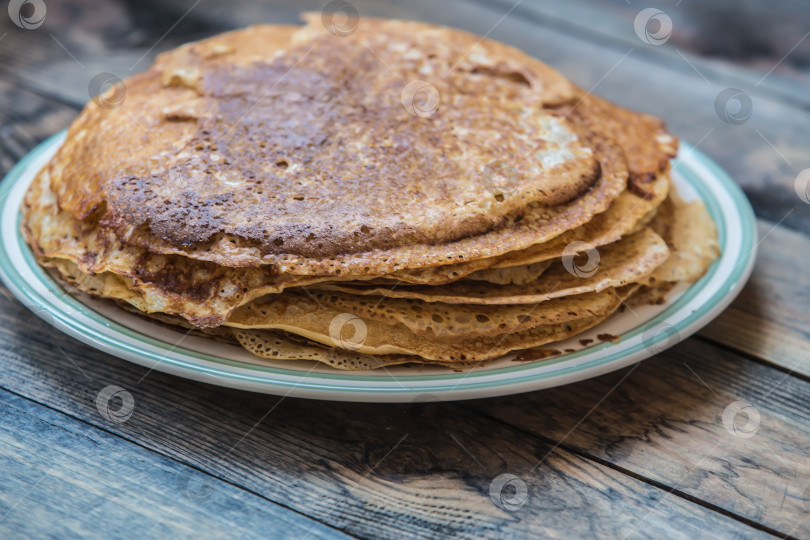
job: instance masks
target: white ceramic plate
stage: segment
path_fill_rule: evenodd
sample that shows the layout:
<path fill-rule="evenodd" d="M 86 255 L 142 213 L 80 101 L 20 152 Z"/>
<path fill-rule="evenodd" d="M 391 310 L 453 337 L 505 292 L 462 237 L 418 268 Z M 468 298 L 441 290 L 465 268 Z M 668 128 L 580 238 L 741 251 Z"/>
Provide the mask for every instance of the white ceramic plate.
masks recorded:
<path fill-rule="evenodd" d="M 24 158 L 0 184 L 0 278 L 27 307 L 60 330 L 96 348 L 145 367 L 208 383 L 270 394 L 347 401 L 396 402 L 466 399 L 510 394 L 558 386 L 594 377 L 636 363 L 688 337 L 719 314 L 737 295 L 752 271 L 756 247 L 755 219 L 749 203 L 737 185 L 710 159 L 685 144 L 673 165 L 673 179 L 685 200 L 703 199 L 717 226 L 722 255 L 699 282 L 672 290 L 665 305 L 627 309 L 592 330 L 551 347 L 561 351 L 576 350 L 541 361 L 516 363 L 511 355 L 463 373 L 432 366 L 398 367 L 366 372 L 343 372 L 311 362 L 264 361 L 237 347 L 171 330 L 129 313 L 108 302 L 67 294 L 36 262 L 19 232 L 20 204 L 28 185 L 65 139 L 63 132 L 45 141 Z M 600 333 L 621 337 L 618 342 L 599 341 Z M 585 338 L 595 340 L 592 346 L 583 348 L 579 341 Z"/>

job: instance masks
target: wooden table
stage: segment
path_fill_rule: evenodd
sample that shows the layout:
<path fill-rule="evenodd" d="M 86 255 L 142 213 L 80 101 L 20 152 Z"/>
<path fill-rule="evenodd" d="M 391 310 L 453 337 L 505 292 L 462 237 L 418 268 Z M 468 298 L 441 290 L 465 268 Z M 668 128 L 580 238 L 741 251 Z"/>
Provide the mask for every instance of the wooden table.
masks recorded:
<path fill-rule="evenodd" d="M 427 20 L 472 30 L 517 46 L 546 61 L 592 92 L 665 118 L 673 132 L 716 159 L 742 185 L 757 211 L 761 241 L 755 274 L 734 305 L 699 334 L 645 362 L 593 380 L 548 391 L 470 402 L 393 405 L 330 403 L 251 394 L 195 383 L 139 367 L 91 349 L 47 326 L 0 289 L 0 537 L 348 537 L 684 537 L 810 537 L 810 207 L 796 177 L 810 165 L 810 8 L 803 2 L 684 2 L 664 8 L 672 24 L 671 36 L 660 16 L 636 33 L 634 23 L 644 6 L 635 1 L 555 0 L 514 4 L 512 0 L 379 1 L 351 0 L 360 13 Z M 186 41 L 255 22 L 296 22 L 298 10 L 322 8 L 319 2 L 261 2 L 68 0 L 48 1 L 45 22 L 37 29 L 19 29 L 0 11 L 0 167 L 3 173 L 44 138 L 68 126 L 88 97 L 88 82 L 101 71 L 124 76 L 146 68 L 154 54 Z M 104 419 L 95 406 L 96 395 L 107 385 L 119 385 L 135 396 L 134 414 L 123 424 Z M 526 503 L 517 508 L 497 506 L 489 496 L 494 478 L 512 474 L 526 485 Z M 722 415 L 741 400 L 757 430 L 735 431 Z M 738 88 L 753 107 L 749 114 L 717 97 L 726 88 Z"/>

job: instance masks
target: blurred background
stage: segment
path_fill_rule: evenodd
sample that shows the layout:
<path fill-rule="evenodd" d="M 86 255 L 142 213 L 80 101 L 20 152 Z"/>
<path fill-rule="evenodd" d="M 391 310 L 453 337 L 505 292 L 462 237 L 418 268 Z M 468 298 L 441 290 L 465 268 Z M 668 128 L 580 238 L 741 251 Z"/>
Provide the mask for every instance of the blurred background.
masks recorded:
<path fill-rule="evenodd" d="M 420 0 L 282 1 L 230 0 L 222 3 L 211 0 L 11 0 L 8 4 L 9 17 L 0 16 L 0 167 L 5 172 L 40 140 L 66 127 L 81 107 L 99 88 L 99 73 L 122 78 L 147 68 L 156 54 L 179 44 L 255 23 L 298 23 L 301 11 L 333 10 L 346 16 L 380 16 L 428 21 L 461 28 L 514 45 L 554 66 L 583 87 L 627 107 L 652 113 L 665 119 L 673 133 L 715 158 L 744 188 L 760 217 L 810 234 L 810 197 L 796 177 L 810 166 L 810 6 L 805 0 L 737 0 L 646 2 L 635 0 Z"/>

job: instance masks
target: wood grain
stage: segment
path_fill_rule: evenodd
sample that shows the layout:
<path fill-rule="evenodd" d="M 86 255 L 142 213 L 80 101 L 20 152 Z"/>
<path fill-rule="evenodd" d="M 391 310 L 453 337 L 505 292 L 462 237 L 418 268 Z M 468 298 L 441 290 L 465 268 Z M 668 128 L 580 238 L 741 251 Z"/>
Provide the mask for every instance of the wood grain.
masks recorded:
<path fill-rule="evenodd" d="M 510 538 L 558 536 L 641 537 L 661 536 L 691 538 L 708 528 L 719 536 L 757 537 L 765 532 L 680 497 L 666 497 L 666 490 L 562 449 L 553 450 L 553 444 L 452 404 L 388 405 L 330 403 L 256 395 L 213 387 L 153 372 L 138 382 L 147 371 L 72 342 L 2 299 L 0 303 L 7 322 L 16 313 L 21 319 L 0 332 L 0 342 L 14 345 L 3 361 L 0 386 L 116 435 L 353 535 L 372 538 L 398 537 L 405 529 L 412 537 L 487 537 Z M 133 394 L 136 408 L 128 422 L 117 424 L 103 419 L 93 403 L 100 389 L 111 384 L 121 386 Z M 516 513 L 502 510 L 489 499 L 490 484 L 500 474 L 512 474 L 526 482 L 528 500 Z"/>
<path fill-rule="evenodd" d="M 552 442 L 562 441 L 561 446 L 578 454 L 602 460 L 733 513 L 800 538 L 810 536 L 810 457 L 807 452 L 807 442 L 810 437 L 810 383 L 769 367 L 739 357 L 693 338 L 641 364 L 590 415 L 586 415 L 628 371 L 580 384 L 527 395 L 473 402 L 468 406 Z M 749 418 L 743 411 L 730 423 L 722 417 L 727 407 L 738 400 L 749 403 L 758 415 L 757 428 L 748 433 L 742 430 Z"/>
<path fill-rule="evenodd" d="M 760 220 L 758 227 L 760 240 L 756 265 L 749 284 L 744 288 L 737 300 L 714 321 L 701 331 L 701 335 L 726 346 L 746 353 L 810 378 L 810 282 L 807 257 L 810 253 L 810 239 L 806 236 Z"/>
<path fill-rule="evenodd" d="M 0 423 L 0 468 L 3 478 L 0 493 L 0 536 L 4 538 L 82 537 L 129 538 L 157 537 L 188 538 L 204 534 L 211 537 L 247 538 L 261 536 L 280 538 L 348 538 L 340 532 L 253 494 L 79 421 L 4 391 L 0 391 L 0 408 L 4 411 Z"/>
<path fill-rule="evenodd" d="M 68 126 L 78 111 L 74 108 L 63 105 L 2 81 L 0 82 L 0 173 L 4 174 L 33 148 L 48 137 Z"/>
<path fill-rule="evenodd" d="M 628 3 L 624 0 L 548 0 L 543 2 L 521 2 L 513 11 L 516 17 L 526 18 L 540 26 L 554 26 L 591 41 L 599 41 L 610 47 L 625 46 L 643 46 L 646 54 L 665 59 L 674 71 L 691 71 L 692 76 L 701 74 L 711 80 L 725 80 L 739 87 L 754 88 L 784 102 L 807 108 L 810 102 L 806 89 L 810 82 L 810 74 L 806 67 L 810 58 L 810 40 L 804 37 L 810 27 L 810 12 L 801 1 L 789 1 L 765 3 L 750 2 L 741 4 L 735 0 L 650 4 Z M 661 45 L 643 44 L 635 31 L 634 24 L 641 11 L 649 6 L 662 10 L 672 23 L 672 30 Z M 515 4 L 507 0 L 485 0 L 478 3 L 506 10 Z M 659 28 L 652 22 L 649 30 L 654 32 Z"/>

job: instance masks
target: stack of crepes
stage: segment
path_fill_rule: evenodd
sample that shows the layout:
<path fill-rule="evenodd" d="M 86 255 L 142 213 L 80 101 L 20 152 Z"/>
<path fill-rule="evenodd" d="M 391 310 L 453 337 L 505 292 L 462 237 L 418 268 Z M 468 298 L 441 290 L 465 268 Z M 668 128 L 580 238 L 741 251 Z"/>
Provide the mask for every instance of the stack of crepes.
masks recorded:
<path fill-rule="evenodd" d="M 516 351 L 532 350 L 579 333 L 610 317 L 628 298 L 654 301 L 677 281 L 696 281 L 718 255 L 715 226 L 701 203 L 684 204 L 674 193 L 668 174 L 678 144 L 658 119 L 619 108 L 579 88 L 546 65 L 513 48 L 460 31 L 414 22 L 360 19 L 351 32 L 337 32 L 312 15 L 305 26 L 258 26 L 227 33 L 162 54 L 148 71 L 127 79 L 124 88 L 112 88 L 91 102 L 70 127 L 64 145 L 36 179 L 25 199 L 23 231 L 40 262 L 83 293 L 112 299 L 139 313 L 238 343 L 257 356 L 274 360 L 316 360 L 341 369 L 368 369 L 403 363 L 439 364 L 462 370 Z"/>

